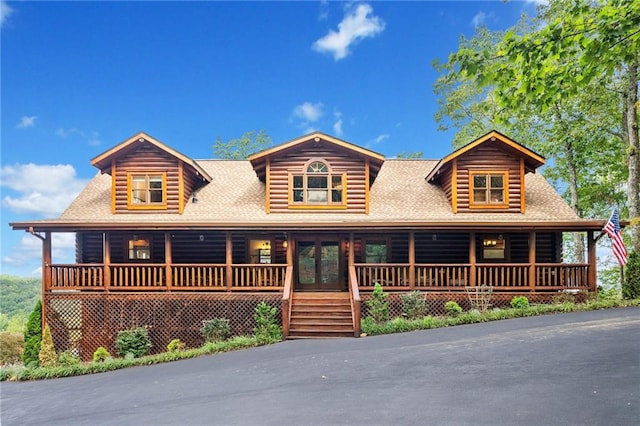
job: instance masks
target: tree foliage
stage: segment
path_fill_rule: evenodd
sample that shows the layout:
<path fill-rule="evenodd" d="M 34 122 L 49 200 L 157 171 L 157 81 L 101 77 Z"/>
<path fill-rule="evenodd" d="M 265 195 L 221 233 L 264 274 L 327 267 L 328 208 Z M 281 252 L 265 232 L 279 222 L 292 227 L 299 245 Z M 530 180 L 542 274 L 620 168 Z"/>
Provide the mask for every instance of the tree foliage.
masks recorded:
<path fill-rule="evenodd" d="M 40 300 L 38 300 L 33 310 L 28 319 L 24 334 L 24 339 L 25 345 L 23 355 L 22 357 L 24 365 L 29 365 L 34 363 L 37 365 L 39 362 L 39 355 L 42 337 L 42 304 Z"/>
<path fill-rule="evenodd" d="M 4 314 L 11 317 L 20 312 L 27 314 L 31 311 L 34 305 L 41 296 L 41 280 L 36 278 L 27 278 L 1 274 L 0 277 L 0 313 Z"/>
<path fill-rule="evenodd" d="M 492 128 L 500 130 L 551 159 L 544 172 L 560 189 L 565 189 L 565 197 L 577 214 L 589 217 L 605 217 L 613 204 L 620 204 L 625 198 L 623 182 L 627 180 L 626 190 L 627 212 L 633 217 L 637 216 L 638 179 L 633 177 L 637 166 L 637 68 L 640 19 L 640 2 L 608 1 L 596 3 L 584 0 L 553 0 L 539 8 L 539 15 L 535 18 L 524 17 L 520 23 L 505 32 L 492 32 L 482 28 L 471 40 L 461 39 L 459 50 L 451 55 L 446 63 L 435 63 L 436 67 L 442 74 L 434 88 L 440 96 L 440 108 L 435 117 L 442 128 L 459 127 L 456 143 L 461 139 L 467 142 Z M 576 251 L 583 252 L 582 243 L 576 238 Z"/>
<path fill-rule="evenodd" d="M 213 146 L 213 150 L 214 158 L 227 159 L 245 159 L 251 154 L 267 148 L 271 146 L 272 142 L 270 137 L 263 129 L 257 132 L 253 131 L 246 132 L 239 138 L 235 138 L 225 142 L 219 137 L 218 137 Z"/>

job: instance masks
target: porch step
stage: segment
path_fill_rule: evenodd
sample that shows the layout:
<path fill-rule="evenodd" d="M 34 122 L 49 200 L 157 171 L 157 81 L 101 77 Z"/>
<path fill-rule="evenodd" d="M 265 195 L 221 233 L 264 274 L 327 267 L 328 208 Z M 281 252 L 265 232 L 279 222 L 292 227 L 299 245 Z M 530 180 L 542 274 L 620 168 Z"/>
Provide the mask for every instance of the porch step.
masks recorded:
<path fill-rule="evenodd" d="M 349 294 L 340 292 L 297 292 L 292 295 L 292 301 L 289 334 L 286 338 L 316 338 L 339 337 L 354 337 L 350 299 Z"/>

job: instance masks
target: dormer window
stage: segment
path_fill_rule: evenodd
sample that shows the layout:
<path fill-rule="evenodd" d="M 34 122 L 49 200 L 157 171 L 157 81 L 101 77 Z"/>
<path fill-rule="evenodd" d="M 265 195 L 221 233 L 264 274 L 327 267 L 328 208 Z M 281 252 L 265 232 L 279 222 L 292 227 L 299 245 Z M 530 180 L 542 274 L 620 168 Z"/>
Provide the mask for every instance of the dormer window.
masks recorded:
<path fill-rule="evenodd" d="M 470 171 L 470 208 L 508 208 L 508 172 L 504 171 L 486 172 Z"/>
<path fill-rule="evenodd" d="M 162 209 L 166 208 L 166 173 L 150 173 L 148 174 L 128 173 L 128 207 L 131 209 Z"/>
<path fill-rule="evenodd" d="M 346 174 L 333 172 L 328 163 L 322 160 L 312 160 L 305 165 L 302 173 L 291 173 L 289 185 L 290 189 L 289 200 L 289 208 L 346 208 Z"/>

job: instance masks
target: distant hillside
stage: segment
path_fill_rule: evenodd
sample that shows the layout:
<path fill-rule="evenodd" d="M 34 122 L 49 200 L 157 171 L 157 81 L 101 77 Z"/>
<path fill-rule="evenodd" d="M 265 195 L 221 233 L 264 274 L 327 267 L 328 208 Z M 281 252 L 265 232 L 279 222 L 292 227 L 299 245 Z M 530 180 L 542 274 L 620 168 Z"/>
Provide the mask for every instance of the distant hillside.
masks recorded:
<path fill-rule="evenodd" d="M 36 278 L 27 278 L 1 274 L 0 277 L 0 312 L 10 317 L 19 312 L 23 312 L 28 315 L 33 309 L 36 303 L 41 297 L 41 280 Z"/>

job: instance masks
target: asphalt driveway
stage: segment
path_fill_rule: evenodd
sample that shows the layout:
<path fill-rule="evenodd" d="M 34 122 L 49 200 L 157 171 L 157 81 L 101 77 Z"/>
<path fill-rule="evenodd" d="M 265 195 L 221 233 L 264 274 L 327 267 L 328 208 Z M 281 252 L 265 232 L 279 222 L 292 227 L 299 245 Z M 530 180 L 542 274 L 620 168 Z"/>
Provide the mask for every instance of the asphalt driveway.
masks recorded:
<path fill-rule="evenodd" d="M 296 340 L 258 348 L 153 366 L 133 368 L 95 375 L 44 381 L 0 384 L 2 425 L 144 425 L 148 424 L 195 425 L 471 425 L 635 425 L 640 423 L 640 307 L 554 315 L 358 339 Z"/>

